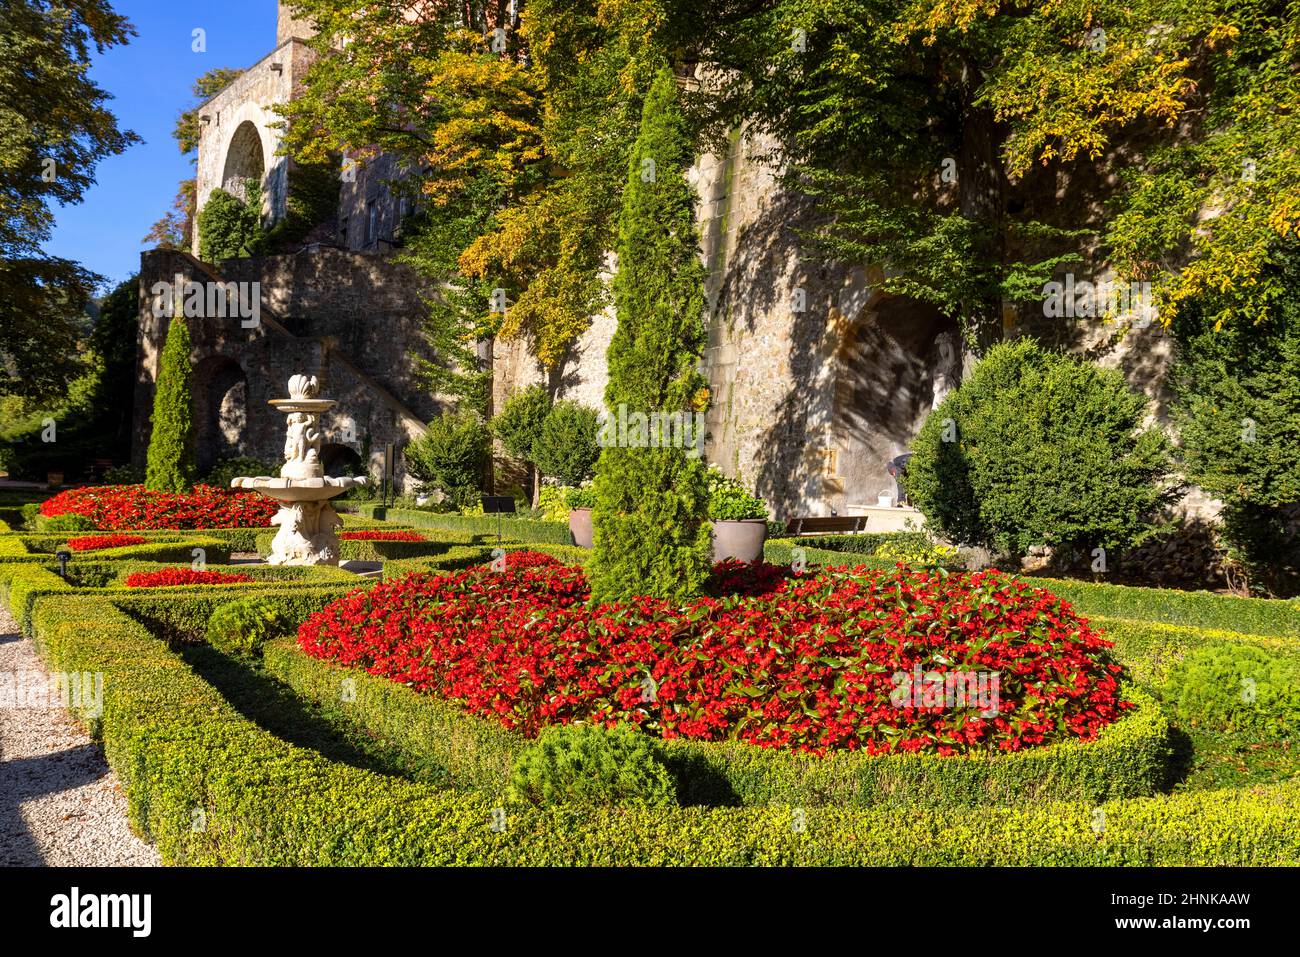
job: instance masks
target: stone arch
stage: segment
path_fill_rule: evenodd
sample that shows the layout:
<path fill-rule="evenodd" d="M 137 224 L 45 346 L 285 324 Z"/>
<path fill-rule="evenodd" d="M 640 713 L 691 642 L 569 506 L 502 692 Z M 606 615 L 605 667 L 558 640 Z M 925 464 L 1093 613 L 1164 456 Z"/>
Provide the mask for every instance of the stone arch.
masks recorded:
<path fill-rule="evenodd" d="M 205 474 L 220 459 L 242 454 L 247 426 L 248 390 L 247 377 L 239 362 L 227 356 L 215 355 L 201 360 L 194 367 L 193 392 L 196 450 L 196 462 L 200 475 Z"/>
<path fill-rule="evenodd" d="M 962 348 L 956 319 L 942 315 L 932 304 L 906 297 L 874 294 L 847 327 L 838 345 L 834 365 L 835 384 L 831 421 L 834 477 L 826 482 L 827 502 L 843 514 L 848 506 L 874 503 L 879 492 L 894 489 L 886 468 L 891 459 L 909 450 L 911 443 L 933 406 L 956 384 L 960 373 Z"/>
<path fill-rule="evenodd" d="M 246 200 L 246 180 L 256 179 L 260 185 L 264 185 L 267 172 L 262 138 L 256 125 L 250 120 L 244 120 L 236 128 L 226 149 L 221 186 L 227 192 Z"/>

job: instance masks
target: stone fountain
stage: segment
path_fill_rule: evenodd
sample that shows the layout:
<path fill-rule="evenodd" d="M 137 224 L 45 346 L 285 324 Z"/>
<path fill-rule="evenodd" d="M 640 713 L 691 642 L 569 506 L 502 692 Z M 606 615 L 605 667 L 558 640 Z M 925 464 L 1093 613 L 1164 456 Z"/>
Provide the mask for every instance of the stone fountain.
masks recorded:
<path fill-rule="evenodd" d="M 339 561 L 339 542 L 335 529 L 342 523 L 329 500 L 365 482 L 364 478 L 326 476 L 320 458 L 321 433 L 319 416 L 337 404 L 334 400 L 319 398 L 317 378 L 295 375 L 289 380 L 289 399 L 272 399 L 269 403 L 288 415 L 286 440 L 284 448 L 285 462 L 278 477 L 235 477 L 230 484 L 233 489 L 253 490 L 279 502 L 282 508 L 271 522 L 280 527 L 273 540 L 268 563 L 274 565 L 337 565 Z"/>

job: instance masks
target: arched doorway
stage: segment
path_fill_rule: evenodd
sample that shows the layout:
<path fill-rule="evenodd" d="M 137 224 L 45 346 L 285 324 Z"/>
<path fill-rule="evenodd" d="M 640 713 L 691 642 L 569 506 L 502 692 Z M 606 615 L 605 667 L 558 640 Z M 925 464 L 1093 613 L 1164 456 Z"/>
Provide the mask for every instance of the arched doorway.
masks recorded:
<path fill-rule="evenodd" d="M 247 378 L 241 366 L 234 360 L 225 356 L 209 356 L 195 365 L 193 380 L 193 393 L 196 442 L 196 462 L 200 475 L 205 474 L 221 459 L 241 454 L 247 425 Z"/>
<path fill-rule="evenodd" d="M 325 443 L 321 449 L 321 462 L 327 476 L 337 477 L 354 476 L 363 476 L 367 474 L 359 454 L 356 450 L 348 446 L 336 443 Z"/>
<path fill-rule="evenodd" d="M 879 295 L 873 297 L 851 325 L 836 354 L 836 374 L 832 425 L 835 479 L 827 483 L 829 503 L 841 511 L 853 505 L 873 504 L 879 492 L 895 490 L 886 467 L 891 459 L 907 451 L 929 412 L 943 395 L 956 384 L 961 364 L 961 341 L 956 320 L 944 316 L 930 304 L 904 297 Z"/>
<path fill-rule="evenodd" d="M 261 136 L 255 124 L 246 120 L 239 124 L 231 138 L 227 151 L 222 178 L 222 189 L 246 201 L 248 197 L 246 185 L 251 178 L 263 186 L 265 180 L 266 168 Z"/>

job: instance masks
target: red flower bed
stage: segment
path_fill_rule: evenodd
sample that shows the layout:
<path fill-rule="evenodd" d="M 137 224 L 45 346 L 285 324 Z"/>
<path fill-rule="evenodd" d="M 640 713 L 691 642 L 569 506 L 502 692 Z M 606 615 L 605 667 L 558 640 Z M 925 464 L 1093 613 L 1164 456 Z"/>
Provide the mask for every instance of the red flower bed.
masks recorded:
<path fill-rule="evenodd" d="M 74 551 L 91 551 L 122 547 L 147 543 L 148 539 L 140 536 L 130 535 L 90 535 L 67 539 L 67 547 Z"/>
<path fill-rule="evenodd" d="M 416 532 L 397 530 L 390 531 L 378 530 L 361 530 L 363 531 L 342 532 L 339 537 L 344 540 L 367 541 L 420 542 L 427 541 L 424 536 Z"/>
<path fill-rule="evenodd" d="M 219 585 L 254 582 L 253 578 L 245 574 L 208 571 L 197 571 L 187 568 L 167 568 L 152 572 L 139 572 L 128 575 L 124 582 L 127 588 L 166 587 L 188 585 Z"/>
<path fill-rule="evenodd" d="M 78 514 L 90 518 L 98 528 L 109 530 L 136 529 L 200 529 L 238 527 L 270 527 L 270 520 L 278 512 L 278 504 L 256 493 L 233 492 L 209 486 L 197 486 L 188 494 L 151 492 L 139 485 L 123 486 L 92 486 L 67 490 L 43 502 L 39 510 L 42 515 Z"/>
<path fill-rule="evenodd" d="M 1109 661 L 1104 641 L 1060 599 L 993 571 L 962 575 L 914 570 L 830 569 L 799 579 L 771 566 L 719 566 L 707 595 L 680 609 L 653 598 L 590 608 L 583 572 L 542 555 L 509 554 L 504 572 L 482 567 L 447 576 L 409 575 L 342 598 L 308 619 L 299 630 L 299 646 L 314 656 L 357 667 L 448 699 L 531 737 L 546 725 L 579 720 L 634 723 L 666 738 L 729 739 L 820 754 L 835 750 L 962 752 L 1016 750 L 1060 740 L 1090 739 L 1128 707 L 1118 695 L 1118 666 Z"/>

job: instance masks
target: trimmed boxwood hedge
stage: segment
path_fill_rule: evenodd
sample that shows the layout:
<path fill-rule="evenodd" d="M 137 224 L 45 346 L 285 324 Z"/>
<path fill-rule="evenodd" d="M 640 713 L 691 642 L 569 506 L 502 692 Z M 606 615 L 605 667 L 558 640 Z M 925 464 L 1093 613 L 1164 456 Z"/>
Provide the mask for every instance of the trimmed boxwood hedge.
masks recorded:
<path fill-rule="evenodd" d="M 1099 816 L 1089 803 L 1045 803 L 1022 808 L 912 809 L 823 806 L 661 809 L 511 806 L 503 830 L 491 828 L 496 800 L 476 794 L 441 789 L 328 761 L 317 753 L 290 745 L 247 719 L 142 625 L 102 596 L 63 596 L 39 600 L 32 616 L 37 640 L 52 669 L 105 673 L 103 712 L 93 725 L 127 795 L 131 821 L 170 864 L 310 865 L 985 865 L 1289 865 L 1300 863 L 1300 782 L 1224 792 L 1204 792 L 1106 802 Z M 195 809 L 204 809 L 206 827 L 193 828 Z"/>
<path fill-rule="evenodd" d="M 1151 794 L 1166 782 L 1169 726 L 1152 697 L 1130 688 L 1125 693 L 1139 708 L 1105 730 L 1094 743 L 1068 743 L 989 758 L 943 758 L 939 756 L 842 754 L 819 758 L 761 748 L 741 742 L 703 742 L 675 739 L 662 742 L 666 759 L 678 783 L 682 804 L 819 806 L 824 804 L 956 808 L 986 805 L 1017 806 L 1052 800 L 1098 801 Z M 457 704 L 419 693 L 388 680 L 309 657 L 291 640 L 267 644 L 263 655 L 268 671 L 303 697 L 320 704 L 338 704 L 345 678 L 356 696 L 343 709 L 352 721 L 417 759 L 434 760 L 457 786 L 494 795 L 504 793 L 513 759 L 530 742 L 490 720 L 466 714 Z"/>
<path fill-rule="evenodd" d="M 228 541 L 213 536 L 197 535 L 186 537 L 173 533 L 156 541 L 89 552 L 73 552 L 69 564 L 84 561 L 124 560 L 190 563 L 195 548 L 203 548 L 208 563 L 223 563 L 228 561 L 232 550 Z M 65 533 L 57 535 L 28 535 L 0 537 L 0 563 L 47 561 L 74 536 Z"/>
<path fill-rule="evenodd" d="M 107 562 L 100 564 L 88 563 L 75 569 L 69 564 L 69 579 L 61 578 L 54 565 L 23 563 L 0 565 L 0 599 L 6 602 L 25 633 L 29 633 L 32 607 L 38 599 L 50 595 L 96 594 L 111 595 L 161 595 L 177 608 L 189 608 L 203 595 L 225 596 L 225 600 L 244 594 L 249 590 L 264 587 L 262 583 L 293 582 L 296 589 L 323 585 L 331 589 L 331 594 L 339 595 L 366 582 L 349 573 L 333 567 L 253 566 L 248 565 L 222 566 L 212 569 L 248 574 L 258 582 L 210 586 L 188 586 L 181 591 L 171 588 L 124 589 L 121 584 L 127 574 L 138 571 L 155 571 L 173 565 L 142 562 Z M 197 621 L 196 627 L 202 625 L 211 606 L 203 605 L 208 610 Z"/>
<path fill-rule="evenodd" d="M 1093 625 L 1101 629 L 1107 639 L 1115 643 L 1114 654 L 1128 667 L 1130 679 L 1147 689 L 1159 690 L 1173 665 L 1192 650 L 1216 643 L 1238 643 L 1251 645 L 1274 655 L 1300 661 L 1300 645 L 1287 638 L 1268 635 L 1253 635 L 1218 629 L 1202 629 L 1157 622 L 1130 620 L 1098 616 L 1091 619 Z"/>
<path fill-rule="evenodd" d="M 440 532 L 436 538 L 421 542 L 349 540 L 340 540 L 340 554 L 342 560 L 375 561 L 395 560 L 439 556 L 456 547 L 475 545 L 486 540 L 486 536 L 454 532 Z M 264 532 L 257 537 L 255 550 L 261 555 L 265 556 L 270 554 L 275 531 Z M 383 525 L 373 529 L 379 531 L 411 530 L 396 526 Z M 371 530 L 349 527 L 349 531 Z"/>
<path fill-rule="evenodd" d="M 1259 635 L 1300 638 L 1300 600 L 1243 598 L 1200 591 L 1192 592 L 1033 577 L 1025 577 L 1026 582 L 1046 589 L 1068 601 L 1082 614 L 1134 620 L 1139 619 L 1202 629 L 1230 631 Z"/>
<path fill-rule="evenodd" d="M 490 536 L 495 540 L 499 529 L 504 540 L 567 545 L 574 544 L 567 522 L 554 522 L 510 517 L 503 515 L 498 526 L 498 517 L 494 515 L 468 516 L 411 509 L 392 508 L 371 504 L 358 504 L 357 513 L 367 517 L 415 527 Z"/>
<path fill-rule="evenodd" d="M 430 557 L 387 562 L 384 567 L 384 577 L 390 578 L 413 572 L 442 572 L 457 571 L 491 562 L 497 546 L 494 542 L 490 545 L 461 546 L 449 548 L 444 553 Z M 532 551 L 550 555 L 567 564 L 583 566 L 591 558 L 591 551 L 577 546 L 553 545 L 541 543 L 517 543 L 503 542 L 500 548 L 504 551 Z"/>

